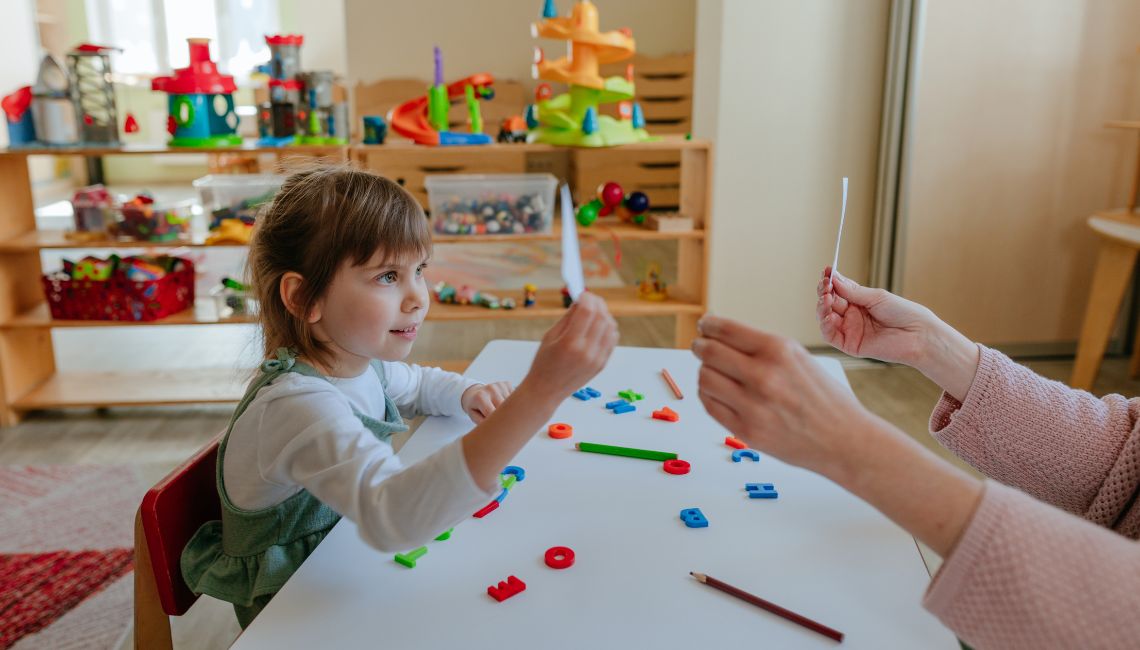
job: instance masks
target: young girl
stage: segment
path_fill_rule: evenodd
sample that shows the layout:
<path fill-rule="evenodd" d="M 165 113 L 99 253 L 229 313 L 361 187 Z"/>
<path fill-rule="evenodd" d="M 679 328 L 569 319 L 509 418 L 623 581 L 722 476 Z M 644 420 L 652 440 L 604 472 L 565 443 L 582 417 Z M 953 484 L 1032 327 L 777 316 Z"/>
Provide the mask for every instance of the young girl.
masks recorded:
<path fill-rule="evenodd" d="M 438 369 L 404 364 L 430 303 L 423 272 L 431 253 L 430 231 L 422 208 L 405 190 L 387 179 L 342 166 L 328 166 L 291 175 L 258 221 L 251 245 L 249 261 L 267 359 L 238 406 L 218 450 L 217 487 L 222 505 L 222 519 L 201 526 L 182 554 L 182 573 L 192 591 L 232 602 L 242 628 L 246 627 L 342 516 L 354 521 L 364 541 L 385 553 L 417 547 L 468 517 L 495 494 L 501 469 L 551 416 L 557 405 L 601 370 L 617 342 L 617 327 L 601 299 L 586 293 L 544 337 L 528 374 L 514 392 L 506 383 L 481 384 Z M 406 429 L 400 414 L 467 415 L 478 424 L 470 433 L 421 462 L 405 468 L 389 443 L 390 434 Z"/>

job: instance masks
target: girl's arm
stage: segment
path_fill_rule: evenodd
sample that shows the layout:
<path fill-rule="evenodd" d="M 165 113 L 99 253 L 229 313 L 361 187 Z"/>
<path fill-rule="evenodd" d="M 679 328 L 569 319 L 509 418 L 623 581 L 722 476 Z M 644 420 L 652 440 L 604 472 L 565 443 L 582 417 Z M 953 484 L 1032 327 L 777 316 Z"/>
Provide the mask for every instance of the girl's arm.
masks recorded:
<path fill-rule="evenodd" d="M 387 385 L 387 393 L 406 415 L 427 415 L 452 416 L 464 414 L 461 399 L 465 391 L 482 383 L 458 374 L 437 368 L 399 362 L 383 362 Z"/>

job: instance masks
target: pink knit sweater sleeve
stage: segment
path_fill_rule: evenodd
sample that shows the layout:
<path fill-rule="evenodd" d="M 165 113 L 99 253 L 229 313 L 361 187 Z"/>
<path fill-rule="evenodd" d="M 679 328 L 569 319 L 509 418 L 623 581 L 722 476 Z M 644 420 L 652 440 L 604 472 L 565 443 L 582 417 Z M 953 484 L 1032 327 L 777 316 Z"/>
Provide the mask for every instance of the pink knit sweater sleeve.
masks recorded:
<path fill-rule="evenodd" d="M 1040 377 L 997 352 L 983 347 L 978 373 L 964 403 L 944 395 L 931 417 L 931 431 L 943 444 L 984 473 L 1039 499 L 988 481 L 981 502 L 954 549 L 933 580 L 925 599 L 925 606 L 967 642 L 978 648 L 1136 647 L 1140 629 L 1140 546 L 1124 536 L 1135 538 L 1140 528 L 1135 496 L 1140 482 L 1140 405 L 1117 395 L 1101 399 Z M 1041 500 L 1073 513 L 1067 515 Z"/>

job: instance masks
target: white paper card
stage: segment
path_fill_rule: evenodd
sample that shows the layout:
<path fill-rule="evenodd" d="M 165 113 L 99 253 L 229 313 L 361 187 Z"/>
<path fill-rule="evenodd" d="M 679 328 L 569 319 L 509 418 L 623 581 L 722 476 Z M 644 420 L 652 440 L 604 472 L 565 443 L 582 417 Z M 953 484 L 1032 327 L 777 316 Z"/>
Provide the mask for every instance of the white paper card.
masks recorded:
<path fill-rule="evenodd" d="M 585 289 L 585 285 L 576 226 L 577 224 L 570 192 L 568 185 L 563 184 L 561 188 L 562 243 L 562 253 L 561 274 L 572 299 L 576 301 Z"/>

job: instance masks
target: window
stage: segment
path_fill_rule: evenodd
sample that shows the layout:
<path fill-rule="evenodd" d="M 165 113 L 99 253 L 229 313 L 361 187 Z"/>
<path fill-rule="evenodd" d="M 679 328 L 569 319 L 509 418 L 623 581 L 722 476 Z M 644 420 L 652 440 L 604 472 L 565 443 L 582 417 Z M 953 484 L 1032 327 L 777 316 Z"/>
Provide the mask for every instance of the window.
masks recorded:
<path fill-rule="evenodd" d="M 86 0 L 87 22 L 91 42 L 121 48 L 122 52 L 114 53 L 112 67 L 117 75 L 160 75 L 188 65 L 187 37 L 211 38 L 211 55 L 222 71 L 235 77 L 239 83 L 247 80 L 253 67 L 269 60 L 269 51 L 263 36 L 278 33 L 280 21 L 277 0 L 215 0 L 203 2 L 188 2 L 184 0 Z"/>

